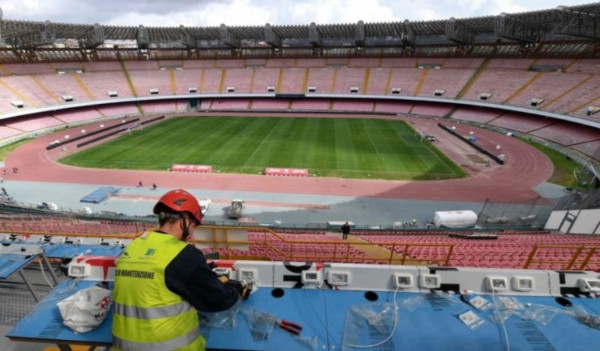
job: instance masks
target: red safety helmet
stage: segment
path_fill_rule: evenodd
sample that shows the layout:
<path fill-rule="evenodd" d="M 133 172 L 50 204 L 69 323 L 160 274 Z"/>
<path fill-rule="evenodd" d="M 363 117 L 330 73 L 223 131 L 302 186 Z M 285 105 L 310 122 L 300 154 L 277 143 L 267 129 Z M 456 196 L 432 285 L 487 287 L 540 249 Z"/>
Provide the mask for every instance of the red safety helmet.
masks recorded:
<path fill-rule="evenodd" d="M 177 190 L 172 190 L 166 193 L 162 196 L 154 207 L 153 212 L 155 214 L 159 214 L 162 203 L 162 205 L 177 213 L 187 212 L 192 215 L 195 220 L 200 224 L 202 223 L 202 215 L 199 203 L 193 195 L 182 189 L 175 189 Z"/>

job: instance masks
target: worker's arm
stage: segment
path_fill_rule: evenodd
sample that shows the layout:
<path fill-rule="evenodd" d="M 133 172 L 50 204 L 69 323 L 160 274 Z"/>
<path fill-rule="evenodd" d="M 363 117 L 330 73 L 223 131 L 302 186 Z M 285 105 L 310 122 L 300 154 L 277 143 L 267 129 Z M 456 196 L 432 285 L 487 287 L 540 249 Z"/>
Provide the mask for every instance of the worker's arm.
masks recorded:
<path fill-rule="evenodd" d="M 185 249 L 181 251 L 165 269 L 165 283 L 170 290 L 179 295 L 189 302 L 197 309 L 201 311 L 214 312 L 225 310 L 229 308 L 235 304 L 239 297 L 239 291 L 232 286 L 225 285 L 219 280 L 214 272 L 210 269 L 202 252 L 189 244 Z"/>

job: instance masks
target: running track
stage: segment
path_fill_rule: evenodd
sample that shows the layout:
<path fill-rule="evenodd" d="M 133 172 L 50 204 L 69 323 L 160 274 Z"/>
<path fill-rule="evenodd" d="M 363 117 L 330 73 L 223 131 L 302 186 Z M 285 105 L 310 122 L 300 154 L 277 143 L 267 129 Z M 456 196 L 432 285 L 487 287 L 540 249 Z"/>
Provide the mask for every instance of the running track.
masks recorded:
<path fill-rule="evenodd" d="M 155 182 L 159 187 L 174 188 L 248 191 L 281 194 L 306 194 L 405 199 L 481 202 L 488 200 L 503 202 L 518 202 L 530 200 L 539 196 L 532 188 L 545 181 L 552 175 L 553 165 L 545 155 L 536 149 L 516 139 L 486 130 L 458 124 L 443 123 L 456 126 L 458 132 L 466 136 L 472 130 L 479 140 L 490 145 L 501 145 L 501 150 L 506 156 L 505 165 L 497 165 L 492 161 L 490 166 L 471 161 L 468 156 L 480 155 L 465 143 L 441 130 L 433 120 L 403 117 L 415 127 L 438 136 L 437 146 L 457 164 L 465 166 L 471 176 L 462 179 L 439 181 L 394 181 L 272 176 L 254 175 L 174 173 L 164 171 L 111 170 L 78 168 L 59 164 L 55 161 L 66 152 L 58 148 L 47 152 L 45 148 L 52 140 L 63 138 L 65 134 L 79 132 L 80 127 L 43 136 L 18 148 L 5 159 L 5 168 L 9 171 L 14 167 L 18 167 L 18 173 L 6 175 L 6 179 L 26 181 L 91 184 L 123 186 L 135 186 L 141 179 L 147 187 Z M 86 126 L 89 131 L 94 126 Z"/>

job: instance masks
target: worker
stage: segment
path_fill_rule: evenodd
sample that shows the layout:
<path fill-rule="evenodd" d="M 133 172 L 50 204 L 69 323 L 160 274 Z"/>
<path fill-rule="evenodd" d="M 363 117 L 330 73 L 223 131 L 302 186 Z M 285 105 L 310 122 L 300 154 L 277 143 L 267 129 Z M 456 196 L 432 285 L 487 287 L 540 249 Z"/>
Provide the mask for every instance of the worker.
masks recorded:
<path fill-rule="evenodd" d="M 349 234 L 350 234 L 350 226 L 347 220 L 342 226 L 341 229 L 342 229 L 343 239 L 347 239 Z"/>
<path fill-rule="evenodd" d="M 200 333 L 198 311 L 216 312 L 231 308 L 242 297 L 246 299 L 250 291 L 239 282 L 234 280 L 220 280 L 207 263 L 203 253 L 188 242 L 193 241 L 193 229 L 203 221 L 198 200 L 186 190 L 178 189 L 165 193 L 155 205 L 153 211 L 159 217 L 159 228 L 144 234 L 129 244 L 118 259 L 116 264 L 113 296 L 114 310 L 112 330 L 114 350 L 204 350 L 206 342 Z"/>

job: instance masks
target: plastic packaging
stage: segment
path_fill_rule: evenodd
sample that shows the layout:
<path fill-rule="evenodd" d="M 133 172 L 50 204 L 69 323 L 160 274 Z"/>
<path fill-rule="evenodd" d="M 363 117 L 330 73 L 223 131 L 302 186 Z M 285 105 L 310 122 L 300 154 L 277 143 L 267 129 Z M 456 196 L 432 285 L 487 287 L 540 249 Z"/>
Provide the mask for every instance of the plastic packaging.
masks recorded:
<path fill-rule="evenodd" d="M 585 325 L 591 328 L 595 329 L 600 330 L 600 316 L 590 314 L 586 312 L 584 308 L 580 306 L 578 306 L 573 309 L 574 310 L 569 312 L 569 314 L 573 315 L 576 320 Z"/>
<path fill-rule="evenodd" d="M 499 306 L 499 308 L 507 310 L 521 310 L 524 308 L 523 304 L 514 298 L 510 297 L 502 296 L 497 298 Z"/>
<path fill-rule="evenodd" d="M 111 291 L 97 286 L 92 286 L 81 290 L 57 303 L 58 308 L 63 319 L 63 323 L 74 331 L 80 333 L 88 332 L 98 327 L 105 319 L 112 303 L 111 295 Z"/>
<path fill-rule="evenodd" d="M 299 335 L 295 335 L 294 338 L 297 341 L 301 344 L 305 345 L 306 346 L 311 350 L 313 351 L 317 351 L 318 347 L 318 337 L 316 336 L 311 337 Z"/>
<path fill-rule="evenodd" d="M 462 295 L 462 299 L 469 304 L 477 309 L 481 311 L 486 311 L 492 306 L 490 302 L 488 300 L 481 296 L 473 292 L 474 291 L 466 290 Z"/>
<path fill-rule="evenodd" d="M 412 312 L 413 311 L 418 307 L 425 301 L 426 297 L 422 295 L 418 295 L 416 296 L 410 297 L 406 299 L 402 300 L 398 302 L 398 308 L 402 310 L 404 310 L 408 312 Z"/>
<path fill-rule="evenodd" d="M 498 323 L 502 323 L 511 316 L 524 308 L 523 304 L 514 298 L 510 297 L 501 296 L 496 298 L 493 298 L 493 302 L 495 306 L 493 310 L 492 314 L 489 319 L 491 322 Z"/>
<path fill-rule="evenodd" d="M 452 314 L 458 318 L 465 326 L 472 330 L 476 330 L 482 326 L 486 323 L 484 319 L 479 316 L 473 309 L 467 306 L 463 306 L 463 307 L 455 310 Z"/>
<path fill-rule="evenodd" d="M 240 309 L 239 301 L 238 304 L 227 310 L 219 312 L 199 312 L 200 323 L 209 327 L 217 328 L 222 329 L 231 329 L 235 328 L 236 322 L 236 316 Z"/>
<path fill-rule="evenodd" d="M 246 317 L 253 339 L 256 341 L 268 340 L 275 325 L 274 320 L 275 316 L 267 313 L 256 308 L 244 306 L 240 308 L 240 312 Z"/>
<path fill-rule="evenodd" d="M 552 321 L 555 316 L 560 312 L 558 309 L 546 305 L 536 304 L 527 304 L 523 309 L 516 312 L 517 315 L 524 319 L 532 320 L 541 324 L 545 326 Z"/>
<path fill-rule="evenodd" d="M 369 335 L 371 339 L 384 338 L 388 336 L 393 329 L 396 322 L 396 316 L 394 305 L 390 303 L 355 305 L 350 307 L 346 315 L 346 318 L 342 343 L 344 349 L 352 347 L 349 345 L 356 345 L 360 336 L 364 330 L 368 330 Z"/>

